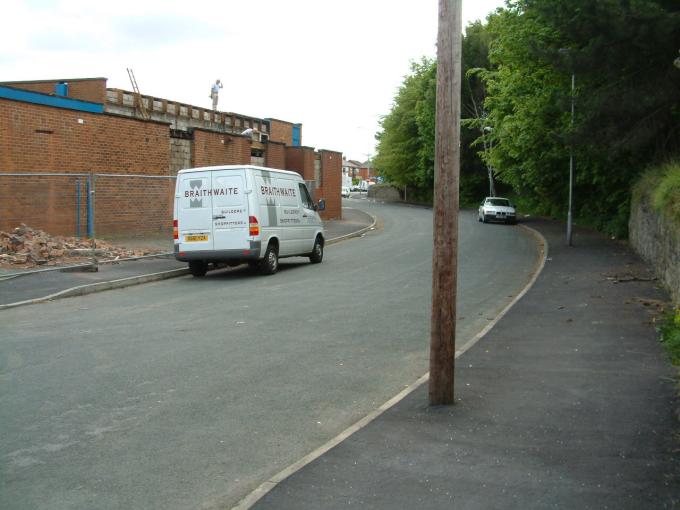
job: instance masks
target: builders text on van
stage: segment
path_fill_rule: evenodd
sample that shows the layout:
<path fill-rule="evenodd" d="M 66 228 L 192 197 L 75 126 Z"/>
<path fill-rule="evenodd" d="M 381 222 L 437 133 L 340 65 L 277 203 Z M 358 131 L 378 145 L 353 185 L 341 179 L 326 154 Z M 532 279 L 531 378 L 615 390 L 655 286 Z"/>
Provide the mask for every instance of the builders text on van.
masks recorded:
<path fill-rule="evenodd" d="M 318 205 L 314 204 L 302 177 L 295 172 L 252 166 L 216 166 L 181 170 L 177 175 L 173 220 L 175 258 L 188 262 L 190 271 L 195 276 L 204 276 L 210 264 L 217 265 L 224 263 L 232 266 L 245 263 L 258 268 L 263 275 L 277 272 L 279 257 L 306 256 L 313 263 L 320 263 L 323 258 L 325 236 L 322 223 L 317 211 L 325 207 L 322 199 Z"/>

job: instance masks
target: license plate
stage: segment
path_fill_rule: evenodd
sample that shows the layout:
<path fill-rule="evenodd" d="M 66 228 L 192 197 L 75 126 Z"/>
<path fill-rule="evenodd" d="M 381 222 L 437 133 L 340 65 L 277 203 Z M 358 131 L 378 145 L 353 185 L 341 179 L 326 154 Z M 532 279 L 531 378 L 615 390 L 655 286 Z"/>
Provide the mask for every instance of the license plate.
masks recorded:
<path fill-rule="evenodd" d="M 185 242 L 195 242 L 208 241 L 209 237 L 207 234 L 201 234 L 199 235 L 185 235 Z"/>

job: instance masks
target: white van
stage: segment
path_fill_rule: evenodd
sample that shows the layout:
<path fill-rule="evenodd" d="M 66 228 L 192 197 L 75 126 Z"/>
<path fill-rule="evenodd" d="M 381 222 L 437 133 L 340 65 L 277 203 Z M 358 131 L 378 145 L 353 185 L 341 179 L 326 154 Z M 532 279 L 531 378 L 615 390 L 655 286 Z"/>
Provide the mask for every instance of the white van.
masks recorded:
<path fill-rule="evenodd" d="M 246 262 L 264 274 L 272 274 L 277 271 L 279 257 L 306 256 L 313 263 L 320 263 L 323 258 L 325 236 L 322 223 L 317 210 L 324 210 L 324 201 L 315 206 L 301 176 L 293 172 L 247 165 L 241 166 L 229 165 L 180 170 L 177 175 L 173 217 L 174 251 L 177 260 L 188 262 L 190 271 L 195 276 L 205 276 L 209 263 L 235 265 Z"/>

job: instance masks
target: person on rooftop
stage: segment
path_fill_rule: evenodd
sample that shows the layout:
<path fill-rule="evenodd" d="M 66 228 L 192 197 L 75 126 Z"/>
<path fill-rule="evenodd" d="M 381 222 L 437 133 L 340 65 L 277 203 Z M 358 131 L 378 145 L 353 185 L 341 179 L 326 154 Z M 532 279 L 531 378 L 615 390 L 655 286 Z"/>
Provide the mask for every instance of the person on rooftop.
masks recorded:
<path fill-rule="evenodd" d="M 212 106 L 213 112 L 217 110 L 218 99 L 219 91 L 223 86 L 220 80 L 221 79 L 217 79 L 215 83 L 212 85 L 211 92 L 210 96 L 212 100 Z"/>

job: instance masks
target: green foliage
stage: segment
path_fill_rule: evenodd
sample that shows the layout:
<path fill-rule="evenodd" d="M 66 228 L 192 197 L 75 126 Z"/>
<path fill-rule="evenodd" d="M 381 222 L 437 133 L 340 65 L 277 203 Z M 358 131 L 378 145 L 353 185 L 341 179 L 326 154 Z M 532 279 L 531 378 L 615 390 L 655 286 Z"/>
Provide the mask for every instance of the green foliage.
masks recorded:
<path fill-rule="evenodd" d="M 660 335 L 660 340 L 666 349 L 671 359 L 672 364 L 676 366 L 680 366 L 680 308 L 667 312 L 657 328 Z"/>
<path fill-rule="evenodd" d="M 490 67 L 488 53 L 490 35 L 485 24 L 479 21 L 467 25 L 465 36 L 462 43 L 462 68 L 461 101 L 462 116 L 461 127 L 461 160 L 460 203 L 464 206 L 477 206 L 482 198 L 490 194 L 487 166 L 482 159 L 484 152 L 489 149 L 489 143 L 491 139 L 484 129 L 489 126 L 486 112 L 484 108 L 484 101 L 487 93 L 484 78 L 485 71 Z M 496 193 L 500 191 L 496 184 Z"/>
<path fill-rule="evenodd" d="M 661 170 L 662 176 L 658 185 L 653 194 L 652 203 L 655 209 L 667 215 L 674 220 L 680 225 L 680 163 L 675 162 L 664 165 Z"/>
<path fill-rule="evenodd" d="M 640 177 L 633 188 L 633 195 L 637 201 L 641 201 L 648 204 L 656 211 L 667 216 L 676 222 L 680 227 L 680 162 L 674 161 L 647 169 Z"/>
<path fill-rule="evenodd" d="M 463 41 L 460 203 L 476 204 L 489 190 L 488 169 L 498 178 L 496 194 L 515 197 L 524 212 L 566 218 L 569 184 L 569 157 L 574 156 L 574 210 L 576 221 L 618 236 L 627 235 L 631 188 L 643 169 L 680 156 L 680 71 L 672 65 L 680 46 L 680 2 L 675 0 L 508 0 L 505 6 L 489 16 L 486 24 L 477 22 L 468 26 Z M 432 60 L 424 59 L 412 65 L 411 74 L 405 78 L 390 112 L 383 118 L 375 165 L 388 182 L 414 189 L 413 196 L 428 196 L 432 190 L 435 134 L 436 65 Z M 657 202 L 673 215 L 678 215 L 677 195 L 678 179 L 676 170 L 658 190 Z M 576 84 L 572 93 L 572 75 Z"/>
<path fill-rule="evenodd" d="M 680 44 L 680 4 L 660 0 L 638 0 L 633 2 L 577 0 L 515 0 L 489 18 L 490 49 L 488 58 L 496 70 L 484 74 L 488 90 L 486 105 L 493 130 L 494 146 L 484 156 L 497 170 L 499 178 L 512 186 L 534 213 L 563 217 L 567 214 L 569 154 L 573 149 L 575 164 L 574 208 L 577 218 L 609 233 L 625 236 L 629 207 L 630 187 L 642 168 L 680 152 L 680 73 L 671 64 Z M 575 123 L 571 123 L 571 74 L 576 76 Z"/>
<path fill-rule="evenodd" d="M 376 136 L 378 143 L 378 153 L 374 160 L 375 165 L 383 178 L 401 188 L 408 185 L 408 198 L 421 202 L 431 201 L 434 178 L 436 79 L 436 64 L 432 59 L 425 59 L 411 64 L 411 75 L 406 76 L 394 100 L 391 111 L 382 119 L 381 130 Z M 463 61 L 464 85 L 461 92 L 463 115 L 481 114 L 485 92 L 483 80 L 475 74 L 464 74 L 470 69 L 488 66 L 487 48 L 488 36 L 485 26 L 478 21 L 467 27 L 463 45 Z M 487 170 L 478 153 L 478 148 L 471 146 L 479 135 L 479 125 L 462 125 L 461 130 L 461 155 L 460 198 L 461 204 L 476 204 L 488 189 Z"/>
<path fill-rule="evenodd" d="M 425 98 L 425 90 L 436 72 L 433 61 L 423 58 L 420 62 L 413 62 L 411 66 L 411 74 L 406 77 L 395 98 L 391 111 L 381 121 L 381 130 L 376 137 L 378 141 L 378 153 L 374 159 L 375 166 L 386 180 L 399 186 L 411 186 L 419 188 L 432 187 L 432 173 L 428 165 L 427 143 L 423 142 L 421 132 L 425 132 L 426 128 L 418 124 L 418 112 L 422 120 L 428 115 L 425 106 L 421 105 Z"/>

